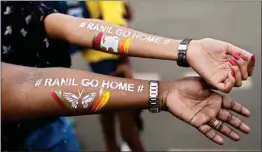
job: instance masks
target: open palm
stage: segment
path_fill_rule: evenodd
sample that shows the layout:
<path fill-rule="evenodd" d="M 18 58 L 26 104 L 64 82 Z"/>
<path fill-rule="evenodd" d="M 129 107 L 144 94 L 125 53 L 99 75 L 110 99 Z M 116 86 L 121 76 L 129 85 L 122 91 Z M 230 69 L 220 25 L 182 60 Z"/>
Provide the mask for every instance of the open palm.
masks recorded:
<path fill-rule="evenodd" d="M 249 116 L 250 112 L 244 107 L 238 103 L 209 89 L 209 86 L 199 77 L 191 77 L 182 79 L 176 81 L 174 86 L 169 87 L 169 90 L 165 97 L 167 109 L 175 116 L 198 129 L 202 133 L 217 144 L 223 144 L 224 142 L 223 138 L 217 132 L 217 131 L 232 139 L 236 141 L 240 139 L 240 136 L 228 125 L 230 125 L 240 130 L 245 133 L 249 133 L 249 127 L 238 118 L 228 111 L 229 110 L 236 112 L 244 116 Z"/>

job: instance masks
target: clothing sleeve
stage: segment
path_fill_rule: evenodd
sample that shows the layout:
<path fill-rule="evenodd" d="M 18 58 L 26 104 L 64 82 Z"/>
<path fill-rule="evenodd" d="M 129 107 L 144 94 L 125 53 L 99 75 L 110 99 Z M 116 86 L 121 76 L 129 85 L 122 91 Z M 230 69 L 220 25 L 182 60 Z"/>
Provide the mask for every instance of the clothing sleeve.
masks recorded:
<path fill-rule="evenodd" d="M 10 52 L 15 49 L 15 43 L 21 42 L 21 40 L 26 40 L 30 39 L 30 38 L 34 40 L 34 42 L 38 42 L 45 43 L 44 38 L 46 42 L 48 40 L 46 32 L 44 25 L 44 21 L 45 17 L 52 13 L 56 13 L 57 11 L 53 9 L 46 6 L 40 2 L 35 1 L 4 1 L 6 2 L 1 2 L 1 14 L 2 18 L 1 27 L 1 34 L 4 39 L 2 42 L 4 50 L 4 54 L 6 54 Z"/>
<path fill-rule="evenodd" d="M 19 29 L 25 29 L 25 30 L 27 34 L 25 35 L 32 35 L 37 36 L 37 38 L 43 39 L 47 36 L 46 31 L 44 25 L 44 19 L 49 15 L 57 12 L 55 9 L 47 7 L 45 4 L 39 1 L 8 1 L 3 3 L 5 11 L 4 10 L 5 19 L 5 23 L 9 25 L 9 23 L 13 27 Z"/>
<path fill-rule="evenodd" d="M 25 9 L 20 11 L 22 11 L 22 14 L 24 10 L 25 15 L 27 12 L 28 16 L 31 16 L 29 20 L 30 20 L 30 28 L 32 29 L 31 32 L 35 32 L 40 39 L 45 39 L 46 36 L 47 38 L 46 29 L 45 31 L 44 21 L 47 16 L 53 13 L 57 13 L 57 11 L 55 9 L 47 7 L 44 3 L 35 1 L 33 2 L 29 2 L 30 4 L 26 6 L 25 5 Z"/>
<path fill-rule="evenodd" d="M 44 21 L 47 16 L 58 11 L 47 6 L 41 2 L 37 1 L 7 1 L 5 2 L 1 2 L 1 14 L 2 18 L 1 27 L 2 42 L 1 44 L 3 49 L 1 49 L 4 60 L 9 63 L 14 63 L 22 65 L 27 65 L 40 67 L 55 66 L 60 66 L 69 63 L 70 61 L 69 51 L 68 50 L 69 44 L 63 40 L 49 38 L 46 32 Z M 57 58 L 62 56 L 67 61 L 61 61 L 62 59 L 57 60 Z M 24 58 L 25 56 L 28 60 Z"/>

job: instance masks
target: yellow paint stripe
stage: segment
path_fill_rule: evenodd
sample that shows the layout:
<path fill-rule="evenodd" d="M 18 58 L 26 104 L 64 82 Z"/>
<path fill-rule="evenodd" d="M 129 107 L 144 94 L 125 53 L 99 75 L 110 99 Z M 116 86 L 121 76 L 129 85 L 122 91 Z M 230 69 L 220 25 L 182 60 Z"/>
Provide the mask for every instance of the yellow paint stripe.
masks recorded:
<path fill-rule="evenodd" d="M 101 100 L 100 104 L 98 106 L 95 111 L 97 111 L 104 107 L 107 103 L 109 100 L 110 96 L 110 92 L 106 92 Z"/>

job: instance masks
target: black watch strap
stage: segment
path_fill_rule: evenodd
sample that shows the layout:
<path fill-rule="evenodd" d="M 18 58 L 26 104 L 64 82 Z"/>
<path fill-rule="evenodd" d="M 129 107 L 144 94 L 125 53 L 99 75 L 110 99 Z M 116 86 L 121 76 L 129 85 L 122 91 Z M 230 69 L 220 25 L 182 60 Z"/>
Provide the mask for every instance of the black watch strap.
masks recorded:
<path fill-rule="evenodd" d="M 177 65 L 181 67 L 189 67 L 189 63 L 188 65 L 186 57 L 187 54 L 188 46 L 190 42 L 192 39 L 185 39 L 181 41 L 178 47 L 178 52 Z"/>
<path fill-rule="evenodd" d="M 150 82 L 149 80 L 149 112 L 154 113 L 159 113 L 161 111 L 159 107 L 159 98 L 158 100 L 159 92 L 159 82 L 155 80 L 151 80 Z"/>

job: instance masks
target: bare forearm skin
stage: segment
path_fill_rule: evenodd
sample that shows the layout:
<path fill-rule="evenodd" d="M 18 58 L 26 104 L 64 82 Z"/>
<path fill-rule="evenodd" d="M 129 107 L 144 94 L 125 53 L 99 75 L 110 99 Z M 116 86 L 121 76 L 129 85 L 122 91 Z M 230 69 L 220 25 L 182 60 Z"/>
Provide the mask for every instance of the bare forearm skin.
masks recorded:
<path fill-rule="evenodd" d="M 177 50 L 180 40 L 171 39 L 144 33 L 120 26 L 105 21 L 94 19 L 90 19 L 78 18 L 60 14 L 56 14 L 52 14 L 48 16 L 45 20 L 45 25 L 47 32 L 50 37 L 55 37 L 67 40 L 68 41 L 73 44 L 85 47 L 92 47 L 92 42 L 94 34 L 98 32 L 102 32 L 106 36 L 116 36 L 120 38 L 128 38 L 132 39 L 127 55 L 130 56 L 149 58 L 161 59 L 168 60 L 177 60 Z M 101 25 L 107 28 L 102 28 L 105 30 L 98 29 Z M 109 53 L 120 54 L 122 53 L 116 52 L 106 52 Z M 104 51 L 102 48 L 100 51 Z"/>
<path fill-rule="evenodd" d="M 101 75 L 79 70 L 60 68 L 31 68 L 6 64 L 2 65 L 3 72 L 2 87 L 3 85 L 2 94 L 2 116 L 3 120 L 15 120 L 46 117 L 48 117 L 82 115 L 86 115 L 98 113 L 109 110 L 123 109 L 127 108 L 144 109 L 148 109 L 148 81 L 113 77 Z M 127 87 L 122 87 L 122 89 L 116 89 L 108 88 L 104 85 L 103 91 L 108 92 L 110 96 L 108 102 L 105 103 L 104 106 L 100 105 L 101 107 L 96 109 L 94 108 L 97 103 L 100 96 L 100 87 L 103 81 L 108 81 L 112 82 L 132 84 L 133 87 L 129 87 L 129 91 L 126 91 Z M 79 97 L 77 106 L 75 109 L 72 105 L 65 97 L 59 102 L 51 95 L 60 90 L 63 96 L 66 93 L 71 93 Z M 94 99 L 89 101 L 85 109 L 82 103 L 84 96 L 91 94 L 91 93 L 95 93 Z M 93 79 L 98 81 L 99 85 L 91 87 L 91 85 L 87 86 L 87 79 Z M 69 83 L 61 82 L 62 77 L 63 79 L 70 78 L 75 81 Z M 143 86 L 143 89 L 138 90 L 138 86 Z M 17 72 L 12 72 L 13 70 L 17 70 Z M 35 82 L 40 82 L 41 79 L 41 84 Z M 82 92 L 81 96 L 78 94 Z"/>

